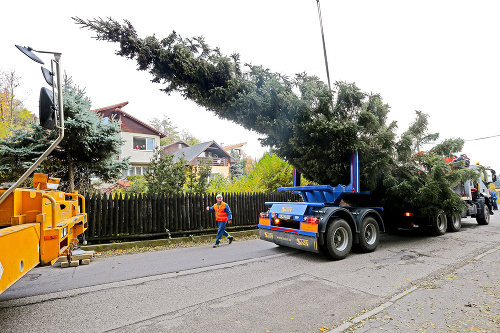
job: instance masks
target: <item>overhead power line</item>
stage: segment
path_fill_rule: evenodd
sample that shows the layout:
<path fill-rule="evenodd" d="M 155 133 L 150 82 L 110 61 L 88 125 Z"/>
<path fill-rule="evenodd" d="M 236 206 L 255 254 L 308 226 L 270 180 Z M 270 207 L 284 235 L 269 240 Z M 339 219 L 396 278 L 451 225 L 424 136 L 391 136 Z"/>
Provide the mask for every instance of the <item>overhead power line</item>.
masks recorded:
<path fill-rule="evenodd" d="M 498 137 L 500 136 L 500 134 L 498 135 L 496 135 L 485 137 L 473 139 L 463 140 L 466 141 L 473 141 L 487 139 L 491 138 Z"/>
<path fill-rule="evenodd" d="M 464 142 L 470 141 L 474 141 L 486 139 L 498 137 L 500 137 L 500 133 L 499 135 L 495 135 L 486 137 L 471 139 L 464 139 Z M 433 144 L 432 145 L 438 144 L 438 142 L 427 142 L 422 144 L 427 145 Z"/>

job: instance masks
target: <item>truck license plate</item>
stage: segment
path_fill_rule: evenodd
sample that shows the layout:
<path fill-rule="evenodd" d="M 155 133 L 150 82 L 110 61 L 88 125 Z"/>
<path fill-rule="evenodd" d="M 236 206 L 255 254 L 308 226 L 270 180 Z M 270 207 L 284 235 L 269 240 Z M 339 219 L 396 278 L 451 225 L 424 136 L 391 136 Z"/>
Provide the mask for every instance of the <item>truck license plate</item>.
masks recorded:
<path fill-rule="evenodd" d="M 280 214 L 280 218 L 286 220 L 290 220 L 292 219 L 292 215 L 286 214 Z"/>

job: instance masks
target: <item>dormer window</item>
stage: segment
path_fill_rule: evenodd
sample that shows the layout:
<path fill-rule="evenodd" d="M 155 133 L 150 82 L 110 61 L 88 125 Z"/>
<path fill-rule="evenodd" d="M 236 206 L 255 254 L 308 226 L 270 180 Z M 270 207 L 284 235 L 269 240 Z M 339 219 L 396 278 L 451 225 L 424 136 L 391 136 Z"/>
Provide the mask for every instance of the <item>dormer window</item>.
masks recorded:
<path fill-rule="evenodd" d="M 154 150 L 155 142 L 154 138 L 148 138 L 134 137 L 133 140 L 133 149 L 136 150 L 143 150 L 150 151 Z"/>

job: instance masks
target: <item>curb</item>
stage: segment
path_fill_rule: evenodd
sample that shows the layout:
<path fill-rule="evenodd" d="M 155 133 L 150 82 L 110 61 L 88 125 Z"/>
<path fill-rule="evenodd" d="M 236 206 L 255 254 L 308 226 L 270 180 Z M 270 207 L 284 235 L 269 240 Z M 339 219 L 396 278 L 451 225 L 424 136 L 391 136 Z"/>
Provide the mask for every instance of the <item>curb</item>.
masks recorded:
<path fill-rule="evenodd" d="M 364 320 L 365 320 L 383 311 L 387 308 L 391 306 L 398 300 L 418 289 L 417 285 L 410 288 L 394 296 L 388 301 L 384 303 L 365 313 L 361 314 L 337 327 L 327 332 L 336 333 L 341 333 Z"/>
<path fill-rule="evenodd" d="M 136 247 L 151 247 L 168 245 L 173 244 L 179 244 L 191 242 L 211 241 L 215 241 L 216 234 L 205 235 L 195 236 L 191 235 L 187 237 L 183 237 L 162 239 L 149 240 L 128 242 L 110 243 L 105 244 L 85 245 L 80 246 L 81 249 L 85 251 L 92 251 L 99 252 L 111 250 L 124 249 L 130 249 Z M 239 237 L 248 236 L 259 235 L 259 229 L 250 230 L 235 232 L 231 232 L 232 237 Z"/>
<path fill-rule="evenodd" d="M 394 296 L 387 301 L 383 303 L 371 310 L 365 313 L 360 314 L 338 326 L 328 331 L 330 333 L 342 333 L 358 324 L 363 321 L 371 317 L 376 315 L 390 307 L 397 301 L 401 299 L 411 293 L 417 290 L 423 289 L 417 285 L 405 290 Z M 485 252 L 480 254 L 472 259 L 473 260 L 468 260 L 458 267 L 455 267 L 443 275 L 449 275 L 456 271 L 460 268 L 478 261 L 484 257 L 500 250 L 500 246 L 497 246 Z"/>

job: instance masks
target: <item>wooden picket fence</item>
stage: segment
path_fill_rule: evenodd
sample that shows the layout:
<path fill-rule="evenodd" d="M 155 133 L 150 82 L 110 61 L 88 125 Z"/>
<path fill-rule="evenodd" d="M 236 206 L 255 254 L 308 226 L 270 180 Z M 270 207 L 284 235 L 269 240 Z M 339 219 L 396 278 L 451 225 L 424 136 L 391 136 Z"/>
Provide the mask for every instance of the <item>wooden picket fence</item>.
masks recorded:
<path fill-rule="evenodd" d="M 88 228 L 85 234 L 87 240 L 92 241 L 133 239 L 140 237 L 147 237 L 151 238 L 183 234 L 200 233 L 218 228 L 213 214 L 206 211 L 206 206 L 211 206 L 216 202 L 215 194 L 181 194 L 114 195 L 108 194 L 98 194 L 85 197 L 86 211 L 88 215 Z M 269 206 L 265 206 L 265 202 L 282 202 L 301 201 L 300 196 L 287 191 L 288 192 L 254 193 L 223 193 L 224 200 L 230 206 L 233 217 L 231 228 L 235 229 L 252 227 L 257 225 L 260 212 L 268 211 Z"/>

